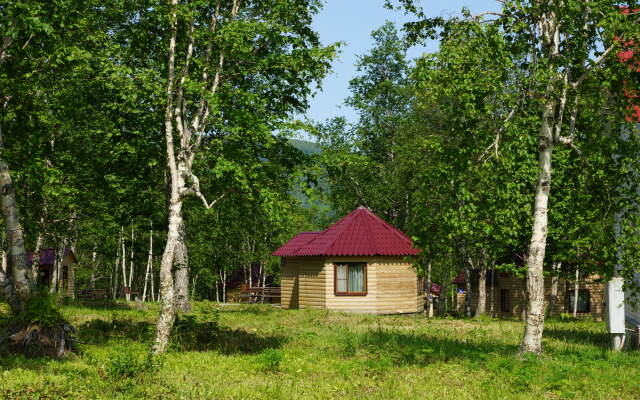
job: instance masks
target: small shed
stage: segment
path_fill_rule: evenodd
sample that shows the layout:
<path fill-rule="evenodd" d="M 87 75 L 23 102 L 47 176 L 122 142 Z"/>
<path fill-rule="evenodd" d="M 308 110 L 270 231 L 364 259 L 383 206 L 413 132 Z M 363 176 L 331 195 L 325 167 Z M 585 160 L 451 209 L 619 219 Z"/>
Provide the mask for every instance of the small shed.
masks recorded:
<path fill-rule="evenodd" d="M 74 266 L 77 260 L 73 251 L 69 248 L 65 248 L 60 261 L 60 267 L 58 276 L 53 272 L 56 265 L 56 260 L 57 256 L 55 250 L 50 248 L 40 249 L 38 275 L 38 284 L 49 286 L 56 284 L 59 289 L 59 293 L 64 295 L 73 297 L 75 290 L 75 275 Z M 33 263 L 34 251 L 28 251 L 27 254 L 29 265 Z M 53 278 L 57 278 L 57 282 L 53 282 Z"/>
<path fill-rule="evenodd" d="M 61 258 L 57 276 L 54 272 L 57 262 L 56 250 L 49 248 L 44 248 L 39 250 L 39 256 L 37 274 L 37 284 L 49 287 L 55 283 L 59 294 L 73 297 L 75 290 L 75 277 L 74 264 L 78 262 L 71 248 L 65 248 Z M 27 261 L 29 266 L 32 266 L 34 257 L 34 251 L 27 251 Z M 6 256 L 7 266 L 7 272 L 11 271 L 12 263 L 12 258 L 8 255 Z"/>
<path fill-rule="evenodd" d="M 366 208 L 361 206 L 325 230 L 314 232 L 301 232 L 271 254 L 282 258 L 281 283 L 281 304 L 285 309 L 309 306 L 314 308 L 377 314 L 416 313 L 424 309 L 421 281 L 412 267 L 412 262 L 404 259 L 408 256 L 416 256 L 419 251 L 412 246 L 411 239 Z"/>

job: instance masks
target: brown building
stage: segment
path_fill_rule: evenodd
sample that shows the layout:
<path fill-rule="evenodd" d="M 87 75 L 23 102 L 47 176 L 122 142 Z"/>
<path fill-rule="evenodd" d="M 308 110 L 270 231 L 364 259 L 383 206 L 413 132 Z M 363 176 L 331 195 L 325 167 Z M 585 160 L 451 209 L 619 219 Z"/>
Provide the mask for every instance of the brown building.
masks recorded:
<path fill-rule="evenodd" d="M 75 277 L 74 264 L 78 262 L 71 248 L 66 248 L 60 260 L 57 260 L 56 252 L 50 248 L 40 249 L 37 283 L 44 286 L 50 286 L 55 283 L 58 288 L 58 293 L 65 296 L 73 297 L 75 289 Z M 27 253 L 28 264 L 33 265 L 34 252 L 29 250 Z M 7 272 L 11 271 L 11 258 L 7 255 Z M 59 272 L 57 275 L 53 272 L 59 262 Z"/>
<path fill-rule="evenodd" d="M 520 317 L 523 309 L 524 280 L 511 274 L 491 271 L 487 272 L 486 297 L 486 313 L 493 317 L 505 318 Z M 580 280 L 578 288 L 578 305 L 577 314 L 578 318 L 591 317 L 598 321 L 604 319 L 604 284 L 598 281 L 597 277 L 588 277 Z M 574 282 L 559 278 L 557 296 L 552 315 L 557 316 L 563 313 L 573 314 L 575 287 Z M 466 294 L 464 290 L 466 277 L 462 270 L 452 282 L 458 286 L 457 303 L 457 312 L 463 312 Z M 478 278 L 472 272 L 472 311 L 476 309 L 478 302 Z M 551 295 L 551 277 L 545 277 L 545 309 L 547 309 Z"/>
<path fill-rule="evenodd" d="M 282 257 L 281 286 L 281 304 L 284 309 L 309 306 L 315 308 L 376 314 L 415 313 L 423 310 L 424 301 L 420 292 L 420 282 L 410 262 L 404 257 L 417 255 L 417 249 L 413 248 L 411 239 L 384 221 L 364 207 L 360 207 L 324 231 L 300 233 L 271 255 Z"/>

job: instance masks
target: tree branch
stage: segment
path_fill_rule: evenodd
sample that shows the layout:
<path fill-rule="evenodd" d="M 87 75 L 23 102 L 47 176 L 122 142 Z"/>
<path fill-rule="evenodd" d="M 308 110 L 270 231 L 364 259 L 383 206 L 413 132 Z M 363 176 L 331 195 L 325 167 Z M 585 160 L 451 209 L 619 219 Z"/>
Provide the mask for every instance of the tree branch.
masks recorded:
<path fill-rule="evenodd" d="M 198 197 L 203 203 L 206 209 L 210 209 L 227 194 L 225 192 L 220 196 L 209 203 L 206 198 L 201 192 L 200 187 L 199 180 L 196 175 L 190 172 L 186 177 L 185 181 L 189 181 L 189 187 L 182 188 L 180 193 L 183 197 L 192 195 Z"/>
<path fill-rule="evenodd" d="M 585 68 L 585 72 L 573 83 L 573 88 L 576 89 L 591 72 L 595 68 L 599 66 L 605 59 L 620 43 L 624 38 L 623 34 L 619 39 L 614 41 L 614 43 L 610 46 L 589 66 Z M 640 17 L 633 22 L 633 24 L 638 24 L 640 21 Z"/>
<path fill-rule="evenodd" d="M 501 135 L 504 130 L 506 125 L 513 117 L 519 105 L 521 98 L 520 98 L 504 120 L 499 130 L 497 131 L 495 140 L 489 145 L 478 159 L 478 161 L 483 161 L 485 164 L 489 159 L 495 155 L 496 158 L 498 158 L 499 144 L 501 137 Z M 493 147 L 496 153 L 492 154 L 490 152 Z"/>
<path fill-rule="evenodd" d="M 574 142 L 574 138 L 571 136 L 568 137 L 562 136 L 556 140 L 557 143 L 562 144 L 569 147 L 573 150 L 579 155 L 581 156 L 581 152 L 577 147 Z"/>

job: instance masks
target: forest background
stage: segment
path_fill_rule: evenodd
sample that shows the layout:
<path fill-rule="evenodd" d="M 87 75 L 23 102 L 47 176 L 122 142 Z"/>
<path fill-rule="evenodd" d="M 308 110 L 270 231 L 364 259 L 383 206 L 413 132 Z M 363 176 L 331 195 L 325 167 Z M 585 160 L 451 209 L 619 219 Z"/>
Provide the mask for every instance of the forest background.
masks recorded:
<path fill-rule="evenodd" d="M 23 312 L 39 291 L 27 266 L 25 249 L 54 248 L 59 259 L 68 246 L 77 255 L 76 286 L 106 288 L 112 298 L 125 297 L 124 286 L 143 293 L 144 300 L 163 298 L 157 341 L 162 352 L 177 311 L 189 312 L 189 298 L 224 301 L 231 278 L 264 286 L 269 275 L 277 285 L 279 262 L 269 254 L 298 231 L 322 229 L 361 204 L 409 235 L 423 251 L 415 269 L 429 281 L 443 285 L 442 310 L 450 309 L 451 280 L 461 268 L 483 272 L 494 268 L 526 276 L 531 283 L 544 273 L 573 278 L 577 269 L 584 275 L 597 274 L 606 279 L 619 275 L 632 285 L 639 252 L 634 237 L 637 224 L 638 140 L 632 115 L 638 76 L 633 54 L 621 61 L 638 34 L 636 4 L 605 1 L 503 1 L 502 11 L 473 15 L 466 9 L 458 18 L 428 17 L 409 0 L 391 4 L 416 16 L 402 34 L 389 22 L 373 32 L 374 48 L 357 58 L 358 75 L 350 81 L 350 95 L 344 102 L 358 113 L 356 121 L 338 117 L 319 122 L 302 119 L 312 92 L 320 86 L 342 44 L 323 45 L 309 24 L 321 5 L 319 1 L 152 1 L 72 2 L 60 0 L 43 2 L 12 2 L 0 5 L 3 39 L 0 54 L 2 209 L 6 235 L 2 246 L 12 259 L 13 274 L 1 273 L 3 294 L 16 313 Z M 439 38 L 440 49 L 413 62 L 406 57 L 407 48 L 429 38 Z M 539 288 L 531 286 L 529 315 L 540 318 L 535 299 Z M 294 140 L 303 132 L 317 144 Z M 535 341 L 523 351 L 541 351 Z M 543 321 L 528 320 L 528 327 Z"/>

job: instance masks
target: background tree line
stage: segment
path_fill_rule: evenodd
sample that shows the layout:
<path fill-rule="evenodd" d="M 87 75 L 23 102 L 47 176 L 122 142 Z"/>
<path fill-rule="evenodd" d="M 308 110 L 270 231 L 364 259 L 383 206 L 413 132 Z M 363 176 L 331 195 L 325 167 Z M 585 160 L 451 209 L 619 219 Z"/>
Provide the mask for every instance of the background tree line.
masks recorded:
<path fill-rule="evenodd" d="M 253 266 L 261 272 L 258 283 L 279 267 L 268 254 L 299 231 L 325 228 L 331 220 L 363 204 L 412 237 L 424 251 L 416 266 L 420 274 L 444 287 L 440 307 L 451 308 L 449 283 L 460 267 L 483 274 L 495 267 L 527 277 L 527 328 L 521 351 L 540 352 L 544 311 L 540 300 L 542 273 L 571 277 L 575 272 L 630 276 L 637 263 L 633 237 L 635 231 L 638 143 L 629 115 L 628 88 L 637 87 L 637 73 L 615 57 L 626 38 L 637 37 L 637 17 L 610 1 L 503 1 L 503 12 L 429 19 L 409 0 L 400 3 L 417 17 L 402 38 L 391 22 L 372 33 L 376 46 L 358 60 L 359 75 L 350 82 L 352 94 L 345 102 L 360 115 L 353 124 L 340 117 L 314 125 L 294 118 L 305 111 L 312 88 L 320 84 L 339 46 L 322 46 L 310 23 L 320 5 L 318 1 L 145 1 L 73 2 L 57 0 L 44 2 L 13 2 L 0 5 L 2 40 L 0 51 L 0 154 L 2 215 L 6 234 L 3 248 L 13 265 L 0 273 L 2 293 L 18 315 L 42 292 L 28 266 L 25 249 L 54 248 L 59 256 L 69 246 L 80 257 L 76 286 L 108 288 L 111 298 L 124 297 L 124 286 L 162 302 L 155 350 L 164 351 L 176 313 L 189 311 L 189 297 L 224 300 L 227 279 L 235 270 L 251 281 Z M 440 40 L 440 49 L 412 63 L 405 56 L 406 47 L 429 37 Z M 304 129 L 317 139 L 322 151 L 309 155 L 291 146 L 289 138 Z M 476 313 L 484 314 L 482 299 Z M 617 268 L 624 257 L 626 269 Z M 622 232 L 616 240 L 615 224 Z"/>

